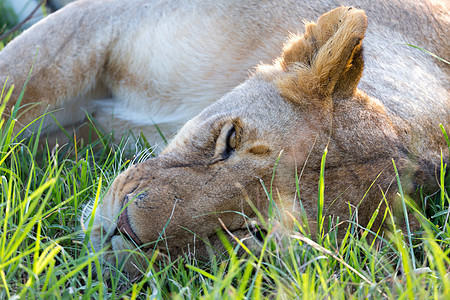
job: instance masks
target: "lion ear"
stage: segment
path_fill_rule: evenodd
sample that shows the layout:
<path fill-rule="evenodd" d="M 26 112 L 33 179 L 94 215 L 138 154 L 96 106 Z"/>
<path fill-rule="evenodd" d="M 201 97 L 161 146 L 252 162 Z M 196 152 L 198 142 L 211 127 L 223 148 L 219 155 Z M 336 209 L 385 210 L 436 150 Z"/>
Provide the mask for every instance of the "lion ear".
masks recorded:
<path fill-rule="evenodd" d="M 285 46 L 281 56 L 277 61 L 283 70 L 282 75 L 278 78 L 277 83 L 283 95 L 295 101 L 301 101 L 306 99 L 343 98 L 353 95 L 362 74 L 363 67 L 362 48 L 361 44 L 367 25 L 367 19 L 364 11 L 349 7 L 339 7 L 321 16 L 316 23 L 305 24 L 305 34 L 292 37 Z"/>

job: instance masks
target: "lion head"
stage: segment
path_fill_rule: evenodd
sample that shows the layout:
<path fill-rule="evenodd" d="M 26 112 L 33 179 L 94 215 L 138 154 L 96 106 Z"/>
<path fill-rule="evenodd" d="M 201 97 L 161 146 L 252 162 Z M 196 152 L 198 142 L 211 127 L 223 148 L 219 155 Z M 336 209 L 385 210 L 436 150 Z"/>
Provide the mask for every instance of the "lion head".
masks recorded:
<path fill-rule="evenodd" d="M 133 166 L 117 177 L 92 216 L 94 225 L 90 238 L 96 251 L 108 246 L 121 257 L 125 257 L 123 250 L 139 247 L 151 256 L 155 248 L 166 254 L 176 255 L 190 251 L 204 257 L 208 251 L 204 244 L 214 244 L 217 240 L 217 231 L 223 226 L 239 237 L 247 231 L 249 220 L 256 219 L 258 214 L 267 217 L 269 207 L 268 190 L 272 191 L 274 201 L 282 213 L 282 223 L 288 227 L 293 225 L 291 216 L 298 217 L 301 201 L 312 228 L 317 215 L 318 182 L 324 149 L 328 149 L 325 173 L 327 187 L 324 208 L 327 214 L 344 220 L 349 218 L 349 207 L 358 207 L 358 221 L 365 226 L 383 198 L 380 189 L 390 195 L 396 191 L 391 186 L 394 173 L 386 171 L 393 157 L 401 171 L 408 167 L 408 159 L 401 146 L 404 142 L 399 135 L 394 121 L 386 112 L 382 103 L 357 89 L 363 69 L 362 43 L 367 25 L 366 16 L 362 10 L 340 7 L 321 16 L 316 23 L 307 23 L 303 35 L 292 36 L 273 65 L 260 65 L 250 78 L 188 122 L 184 126 L 159 156 Z M 127 272 L 136 273 L 135 265 L 131 263 L 124 266 Z M 370 189 L 375 180 L 379 189 Z M 300 180 L 297 189 L 296 176 Z"/>

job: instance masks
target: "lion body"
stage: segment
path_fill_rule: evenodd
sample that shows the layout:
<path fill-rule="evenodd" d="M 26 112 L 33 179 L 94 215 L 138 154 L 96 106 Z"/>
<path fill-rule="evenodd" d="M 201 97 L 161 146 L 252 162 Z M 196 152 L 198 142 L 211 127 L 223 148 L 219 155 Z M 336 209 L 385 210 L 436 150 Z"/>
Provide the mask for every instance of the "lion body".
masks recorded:
<path fill-rule="evenodd" d="M 0 73 L 4 82 L 7 76 L 9 85 L 15 84 L 17 96 L 36 58 L 24 103 L 42 103 L 28 110 L 20 121 L 25 125 L 47 111 L 53 111 L 62 126 L 77 126 L 86 119 L 86 111 L 94 115 L 101 127 L 114 130 L 119 138 L 127 130 L 134 129 L 136 133 L 143 132 L 150 141 L 159 141 L 155 123 L 170 137 L 185 122 L 247 78 L 249 69 L 261 62 L 269 63 L 279 55 L 282 46 L 290 32 L 294 33 L 301 29 L 303 20 L 311 20 L 338 4 L 331 1 L 318 7 L 313 3 L 286 1 L 263 3 L 259 1 L 228 1 L 217 3 L 206 1 L 191 1 L 180 3 L 176 1 L 135 1 L 132 6 L 122 1 L 77 1 L 66 8 L 53 14 L 11 43 L 0 53 Z M 385 103 L 404 119 L 417 120 L 420 125 L 442 108 L 440 99 L 435 106 L 428 100 L 447 98 L 448 73 L 439 68 L 433 58 L 407 46 L 394 44 L 403 42 L 421 46 L 443 57 L 448 57 L 448 30 L 442 26 L 435 28 L 433 18 L 445 26 L 448 17 L 446 7 L 434 7 L 426 2 L 420 3 L 386 2 L 374 3 L 357 3 L 361 8 L 367 9 L 372 23 L 367 33 L 365 49 L 367 53 L 366 69 L 360 85 L 362 89 Z M 58 128 L 49 116 L 47 132 L 53 132 Z M 401 103 L 407 97 L 413 105 L 406 106 Z M 409 66 L 413 66 L 417 69 L 411 72 Z"/>
<path fill-rule="evenodd" d="M 173 133 L 186 121 L 190 119 L 157 158 L 135 165 L 117 177 L 98 208 L 91 237 L 95 250 L 109 244 L 117 252 L 131 245 L 117 233 L 117 229 L 139 244 L 151 244 L 163 238 L 166 251 L 177 255 L 192 248 L 196 240 L 217 240 L 218 217 L 231 232 L 241 233 L 249 226 L 245 214 L 251 219 L 257 217 L 249 201 L 266 217 L 270 201 L 261 186 L 261 181 L 273 191 L 273 197 L 282 212 L 284 226 L 292 227 L 291 215 L 298 219 L 302 205 L 313 225 L 317 212 L 318 182 L 323 151 L 327 148 L 325 206 L 326 213 L 342 220 L 349 219 L 349 206 L 356 212 L 363 227 L 383 200 L 380 188 L 392 206 L 396 206 L 395 174 L 391 165 L 394 160 L 402 177 L 405 193 L 412 195 L 419 185 L 435 190 L 435 172 L 439 168 L 441 153 L 448 157 L 447 148 L 438 124 L 450 129 L 449 67 L 434 57 L 404 43 L 417 45 L 447 59 L 449 55 L 449 15 L 445 2 L 423 1 L 358 1 L 357 6 L 365 11 L 341 7 L 323 15 L 317 23 L 303 24 L 303 20 L 313 20 L 339 5 L 341 1 L 326 1 L 319 5 L 314 1 L 135 1 L 131 4 L 123 1 L 85 1 L 81 0 L 50 16 L 30 29 L 0 52 L 0 80 L 9 74 L 8 84 L 22 85 L 39 49 L 23 103 L 43 102 L 27 110 L 20 120 L 24 125 L 48 110 L 61 110 L 55 114 L 62 125 L 69 127 L 84 121 L 86 111 L 93 114 L 103 127 L 115 130 L 118 135 L 129 129 L 144 133 L 156 140 L 155 122 L 167 133 Z M 248 69 L 258 65 L 248 80 Z M 131 264 L 126 269 L 129 273 L 137 272 Z M 200 257 L 207 250 L 197 247 Z M 285 44 L 287 36 L 299 31 Z M 48 132 L 56 127 L 48 122 Z M 378 217 L 375 225 L 382 225 Z"/>

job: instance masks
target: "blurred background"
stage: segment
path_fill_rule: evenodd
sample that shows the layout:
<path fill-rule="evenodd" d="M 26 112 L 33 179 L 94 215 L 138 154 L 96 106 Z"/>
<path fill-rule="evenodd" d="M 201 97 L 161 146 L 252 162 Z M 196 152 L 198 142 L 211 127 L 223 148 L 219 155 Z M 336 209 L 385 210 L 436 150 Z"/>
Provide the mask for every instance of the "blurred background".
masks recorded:
<path fill-rule="evenodd" d="M 74 0 L 4 0 L 0 0 L 0 37 L 2 37 L 3 44 L 5 44 L 18 34 L 38 21 L 50 13 L 61 8 Z"/>

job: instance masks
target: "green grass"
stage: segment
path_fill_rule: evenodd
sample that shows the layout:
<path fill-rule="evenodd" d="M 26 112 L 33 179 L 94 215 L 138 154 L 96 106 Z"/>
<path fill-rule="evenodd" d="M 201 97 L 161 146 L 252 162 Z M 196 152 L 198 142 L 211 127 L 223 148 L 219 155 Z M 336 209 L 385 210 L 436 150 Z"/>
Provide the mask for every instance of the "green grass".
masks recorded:
<path fill-rule="evenodd" d="M 12 28 L 18 23 L 18 19 L 17 16 L 14 11 L 8 4 L 4 2 L 0 2 L 0 19 L 2 20 L 0 28 L 0 34 Z"/>
<path fill-rule="evenodd" d="M 12 29 L 19 21 L 17 16 L 14 11 L 8 4 L 4 2 L 0 2 L 0 36 Z M 2 41 L 0 41 L 0 50 L 10 41 L 16 36 L 20 34 L 20 31 L 17 31 L 10 34 Z"/>
<path fill-rule="evenodd" d="M 274 201 L 271 207 L 273 219 L 266 223 L 267 234 L 260 253 L 252 253 L 248 248 L 245 256 L 236 255 L 232 245 L 225 241 L 230 257 L 216 259 L 207 263 L 201 263 L 189 258 L 180 258 L 154 269 L 152 263 L 138 280 L 129 282 L 119 268 L 110 279 L 103 278 L 103 273 L 94 271 L 103 268 L 99 259 L 100 253 L 89 253 L 87 239 L 83 240 L 80 218 L 84 206 L 94 199 L 98 199 L 115 176 L 132 162 L 123 155 L 125 143 L 113 147 L 108 135 L 95 146 L 51 148 L 38 152 L 38 136 L 24 141 L 10 135 L 15 124 L 14 118 L 0 122 L 0 299 L 15 297 L 31 299 L 152 298 L 167 298 L 186 299 L 199 298 L 216 299 L 275 298 L 334 299 L 355 298 L 444 299 L 450 297 L 449 265 L 450 234 L 448 206 L 450 178 L 443 167 L 440 176 L 441 190 L 434 196 L 423 196 L 430 208 L 427 215 L 416 212 L 423 225 L 420 236 L 412 240 L 405 238 L 397 231 L 374 239 L 369 227 L 360 235 L 353 234 L 361 229 L 355 222 L 343 223 L 347 228 L 345 238 L 338 244 L 326 222 L 323 208 L 326 180 L 322 169 L 319 190 L 318 236 L 313 237 L 296 221 L 297 231 L 280 235 L 276 220 L 279 213 Z M 1 112 L 11 93 L 3 89 Z M 271 187 L 265 187 L 268 195 L 273 198 Z M 389 212 L 381 212 L 387 218 L 391 218 Z M 322 162 L 327 158 L 325 151 Z"/>

